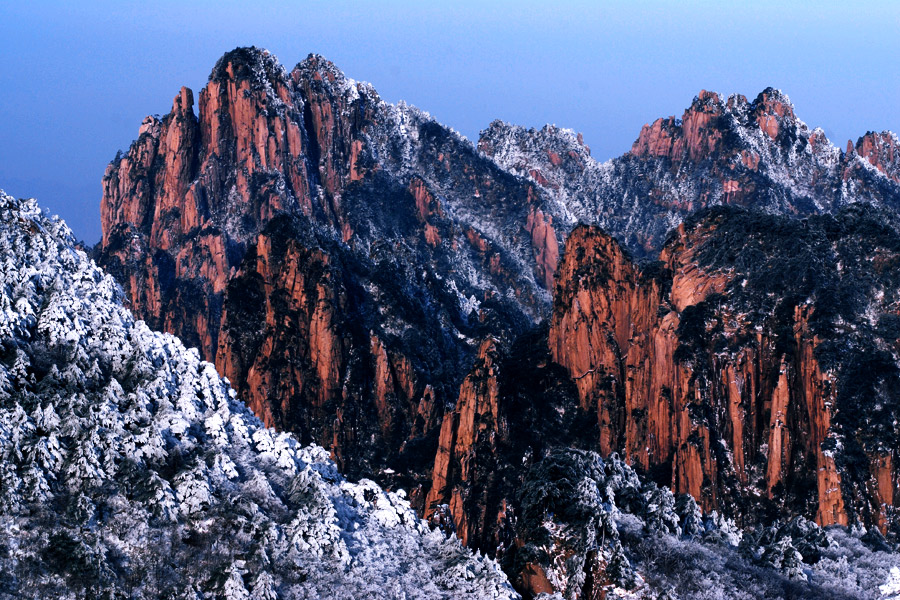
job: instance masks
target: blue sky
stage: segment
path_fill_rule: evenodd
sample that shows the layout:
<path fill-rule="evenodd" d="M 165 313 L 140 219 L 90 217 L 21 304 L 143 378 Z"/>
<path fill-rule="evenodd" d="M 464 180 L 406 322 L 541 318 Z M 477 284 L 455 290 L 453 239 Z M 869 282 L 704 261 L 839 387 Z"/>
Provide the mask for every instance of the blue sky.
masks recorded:
<path fill-rule="evenodd" d="M 1 0 L 0 17 L 0 187 L 17 196 L 34 196 L 69 222 L 77 235 L 91 244 L 100 238 L 99 207 L 102 174 L 109 160 L 133 140 L 144 115 L 167 112 L 181 84 L 199 92 L 218 56 L 239 45 L 267 47 L 289 68 L 313 51 L 325 55 L 353 78 L 372 82 L 386 101 L 407 100 L 472 139 L 495 118 L 538 128 L 548 122 L 582 131 L 596 158 L 607 159 L 628 150 L 643 124 L 660 116 L 679 115 L 701 89 L 754 96 L 770 84 L 791 96 L 797 115 L 811 126 L 819 126 L 841 147 L 869 130 L 900 129 L 900 2 L 881 2 L 485 2 L 428 3 L 403 1 L 357 2 L 326 1 L 288 2 L 19 2 Z"/>

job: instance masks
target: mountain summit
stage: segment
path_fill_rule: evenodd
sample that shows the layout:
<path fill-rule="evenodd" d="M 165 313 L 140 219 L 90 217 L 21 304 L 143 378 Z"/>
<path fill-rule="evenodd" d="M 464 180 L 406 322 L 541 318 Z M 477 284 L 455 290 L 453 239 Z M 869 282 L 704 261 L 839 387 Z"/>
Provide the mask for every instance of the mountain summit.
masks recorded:
<path fill-rule="evenodd" d="M 341 467 L 353 473 L 373 474 L 394 463 L 403 448 L 434 447 L 436 427 L 474 355 L 479 340 L 488 335 L 509 339 L 548 313 L 553 274 L 562 237 L 544 197 L 528 182 L 510 175 L 454 133 L 412 106 L 384 104 L 371 86 L 350 80 L 323 58 L 312 55 L 288 73 L 266 51 L 244 47 L 221 57 L 199 97 L 199 115 L 191 110 L 192 91 L 182 88 L 167 116 L 146 118 L 132 147 L 112 162 L 105 175 L 102 208 L 104 233 L 98 260 L 124 284 L 134 310 L 153 327 L 176 333 L 219 368 L 263 421 L 332 448 Z"/>

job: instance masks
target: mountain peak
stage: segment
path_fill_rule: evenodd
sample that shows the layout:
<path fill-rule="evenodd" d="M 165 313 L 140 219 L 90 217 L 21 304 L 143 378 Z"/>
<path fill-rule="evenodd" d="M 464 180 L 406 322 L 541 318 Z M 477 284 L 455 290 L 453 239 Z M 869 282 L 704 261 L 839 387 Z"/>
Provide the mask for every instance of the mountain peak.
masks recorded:
<path fill-rule="evenodd" d="M 182 86 L 178 94 L 173 98 L 172 114 L 178 116 L 182 116 L 188 113 L 193 114 L 194 98 L 192 90 L 186 86 Z"/>
<path fill-rule="evenodd" d="M 793 110 L 793 106 L 786 94 L 772 87 L 768 87 L 758 95 L 751 106 L 751 113 L 756 117 L 756 121 L 760 128 L 774 141 L 781 132 L 783 124 L 796 122 L 797 120 Z"/>
<path fill-rule="evenodd" d="M 218 60 L 209 77 L 209 82 L 236 81 L 234 82 L 247 81 L 262 86 L 267 82 L 283 81 L 287 78 L 285 70 L 276 57 L 267 50 L 252 46 L 250 47 L 239 47 L 226 53 Z"/>
<path fill-rule="evenodd" d="M 900 138 L 894 133 L 890 131 L 883 131 L 879 133 L 869 131 L 857 140 L 855 147 L 848 140 L 848 154 L 854 150 L 861 157 L 867 160 L 873 166 L 895 182 L 900 182 Z"/>
<path fill-rule="evenodd" d="M 760 92 L 754 101 L 754 105 L 761 102 L 775 102 L 786 105 L 793 109 L 793 105 L 788 95 L 780 89 L 769 86 Z"/>
<path fill-rule="evenodd" d="M 361 93 L 367 98 L 377 103 L 380 99 L 374 87 L 368 83 L 358 82 L 351 78 L 346 76 L 344 72 L 331 61 L 321 55 L 312 53 L 296 65 L 291 73 L 294 84 L 303 87 L 324 88 L 334 95 L 346 97 L 351 102 L 358 98 Z"/>
<path fill-rule="evenodd" d="M 753 130 L 758 128 L 774 142 L 785 128 L 806 127 L 796 118 L 790 98 L 781 91 L 772 87 L 767 87 L 750 104 L 743 95 L 730 95 L 725 103 L 721 95 L 704 89 L 695 97 L 679 121 L 672 117 L 658 119 L 651 124 L 645 125 L 630 152 L 637 156 L 667 156 L 674 161 L 686 158 L 696 162 L 707 158 L 721 149 L 721 145 L 726 138 L 730 137 L 747 141 L 755 135 Z"/>
<path fill-rule="evenodd" d="M 900 146 L 891 132 L 861 137 L 856 149 L 850 142 L 846 157 L 826 137 L 822 129 L 812 129 L 796 116 L 790 98 L 778 88 L 767 87 L 751 101 L 739 93 L 726 96 L 702 88 L 681 115 L 661 118 L 644 125 L 629 153 L 605 163 L 595 162 L 574 132 L 558 128 L 528 129 L 494 121 L 480 136 L 479 149 L 505 168 L 538 184 L 570 213 L 573 221 L 596 222 L 615 234 L 637 256 L 652 255 L 665 238 L 666 233 L 682 216 L 707 205 L 730 204 L 760 208 L 770 212 L 806 215 L 831 211 L 847 202 L 863 199 L 874 204 L 894 204 L 900 179 Z M 848 188 L 841 182 L 854 180 Z"/>
<path fill-rule="evenodd" d="M 697 96 L 694 98 L 693 105 L 701 104 L 702 105 L 721 105 L 722 101 L 720 96 L 717 92 L 701 89 Z"/>
<path fill-rule="evenodd" d="M 317 74 L 321 77 L 326 77 L 331 81 L 337 81 L 347 79 L 342 70 L 337 67 L 334 63 L 325 57 L 316 53 L 310 53 L 305 59 L 301 61 L 295 66 L 295 70 L 306 72 L 313 74 Z"/>

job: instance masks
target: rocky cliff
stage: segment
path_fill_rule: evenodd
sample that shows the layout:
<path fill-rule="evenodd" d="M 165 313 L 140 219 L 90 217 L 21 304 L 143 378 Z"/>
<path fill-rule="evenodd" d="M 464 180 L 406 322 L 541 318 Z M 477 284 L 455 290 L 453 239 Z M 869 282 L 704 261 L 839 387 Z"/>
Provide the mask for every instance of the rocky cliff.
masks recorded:
<path fill-rule="evenodd" d="M 724 96 L 703 90 L 680 117 L 661 118 L 644 126 L 629 152 L 602 164 L 593 159 L 580 134 L 548 125 L 540 130 L 528 129 L 496 121 L 480 135 L 479 148 L 502 166 L 534 182 L 567 208 L 573 220 L 600 225 L 624 244 L 637 258 L 654 258 L 664 242 L 668 231 L 692 212 L 711 205 L 736 205 L 772 213 L 802 216 L 838 210 L 841 206 L 860 201 L 896 208 L 900 205 L 896 135 L 889 132 L 866 134 L 844 152 L 832 144 L 821 129 L 809 127 L 795 115 L 790 99 L 779 91 L 768 87 L 751 102 L 741 95 Z"/>
<path fill-rule="evenodd" d="M 661 119 L 645 127 L 629 153 L 605 164 L 596 163 L 579 135 L 548 127 L 539 132 L 493 123 L 476 148 L 414 107 L 384 104 L 371 86 L 351 80 L 324 58 L 312 55 L 288 72 L 266 51 L 249 48 L 229 52 L 216 64 L 194 110 L 193 92 L 183 87 L 166 116 L 146 118 L 133 145 L 111 163 L 104 178 L 100 262 L 123 282 L 134 310 L 153 327 L 178 334 L 216 364 L 266 422 L 327 445 L 344 468 L 375 475 L 405 454 L 423 476 L 431 469 L 418 449 L 436 444 L 443 410 L 454 403 L 458 388 L 485 335 L 508 341 L 548 315 L 560 249 L 576 221 L 600 224 L 638 257 L 653 257 L 668 231 L 693 210 L 722 202 L 798 216 L 832 211 L 861 199 L 892 207 L 900 196 L 896 135 L 869 133 L 843 153 L 796 118 L 787 97 L 769 88 L 752 101 L 703 91 L 680 119 Z M 688 277 L 679 283 L 685 302 L 704 295 Z"/>
<path fill-rule="evenodd" d="M 352 473 L 375 474 L 396 462 L 405 449 L 434 444 L 444 406 L 451 403 L 483 336 L 510 338 L 550 312 L 549 293 L 565 229 L 558 226 L 558 211 L 532 183 L 507 174 L 460 137 L 411 106 L 384 104 L 371 86 L 350 80 L 325 59 L 312 55 L 288 72 L 266 51 L 249 48 L 229 52 L 216 64 L 194 110 L 193 92 L 183 87 L 166 116 L 146 118 L 135 143 L 109 165 L 103 183 L 103 234 L 98 260 L 123 283 L 134 310 L 152 326 L 179 335 L 232 380 L 242 396 L 268 424 L 294 431 L 333 450 L 340 465 Z M 405 473 L 419 469 L 403 462 Z"/>
<path fill-rule="evenodd" d="M 508 346 L 487 340 L 462 386 L 455 410 L 444 416 L 427 512 L 434 521 L 448 523 L 468 545 L 495 553 L 525 595 L 563 588 L 554 558 L 574 552 L 564 526 L 550 529 L 554 549 L 543 563 L 528 548 L 549 546 L 526 521 L 528 473 L 551 468 L 543 463 L 563 448 L 597 449 L 603 456 L 618 456 L 656 484 L 695 499 L 703 513 L 725 514 L 746 528 L 797 515 L 824 525 L 858 524 L 897 534 L 897 427 L 900 410 L 900 294 L 900 231 L 895 215 L 867 206 L 852 206 L 831 215 L 801 221 L 733 208 L 710 209 L 692 217 L 672 233 L 656 262 L 638 265 L 615 239 L 596 227 L 580 226 L 569 236 L 557 275 L 554 310 L 547 329 L 537 328 Z M 610 569 L 607 563 L 593 568 L 593 580 L 600 581 Z"/>
<path fill-rule="evenodd" d="M 626 459 L 679 492 L 691 494 L 705 510 L 732 510 L 755 494 L 783 502 L 786 495 L 798 496 L 797 489 L 817 488 L 816 517 L 823 525 L 848 522 L 833 457 L 825 454 L 823 445 L 830 426 L 835 387 L 814 358 L 817 341 L 809 328 L 809 315 L 814 309 L 799 298 L 792 298 L 793 311 L 779 303 L 779 319 L 753 319 L 762 306 L 735 306 L 724 293 L 734 279 L 746 276 L 729 265 L 712 269 L 698 262 L 697 252 L 715 232 L 716 223 L 706 223 L 689 232 L 681 227 L 663 251 L 661 270 L 647 274 L 633 265 L 615 241 L 596 230 L 580 229 L 571 237 L 549 338 L 551 353 L 576 381 L 582 406 L 597 411 L 601 452 L 621 451 Z M 816 481 L 806 480 L 807 474 L 819 474 Z M 769 247 L 767 254 L 780 251 Z"/>
<path fill-rule="evenodd" d="M 896 529 L 896 462 L 900 332 L 897 328 L 900 243 L 895 216 L 869 207 L 850 207 L 833 216 L 815 217 L 803 222 L 734 209 L 716 209 L 692 218 L 672 233 L 657 262 L 638 267 L 617 241 L 597 228 L 580 226 L 570 236 L 558 274 L 554 310 L 547 334 L 521 339 L 517 358 L 500 363 L 493 343 L 483 346 L 480 360 L 463 385 L 456 410 L 444 418 L 430 501 L 445 504 L 463 539 L 486 534 L 492 521 L 515 509 L 510 500 L 491 506 L 484 490 L 473 506 L 495 512 L 475 519 L 465 508 L 466 495 L 503 471 L 494 464 L 477 469 L 483 451 L 494 461 L 510 453 L 510 445 L 523 444 L 512 431 L 530 430 L 530 453 L 520 449 L 510 462 L 536 460 L 557 435 L 567 446 L 595 447 L 604 455 L 615 453 L 660 484 L 695 498 L 703 510 L 724 513 L 745 524 L 797 513 L 824 525 L 856 523 L 876 524 L 884 531 Z M 571 420 L 564 425 L 528 421 L 527 412 L 542 410 L 552 403 Z M 531 364 L 521 364 L 521 344 L 531 345 Z M 539 345 L 546 344 L 550 354 L 540 357 Z M 522 394 L 529 399 L 523 412 Z"/>

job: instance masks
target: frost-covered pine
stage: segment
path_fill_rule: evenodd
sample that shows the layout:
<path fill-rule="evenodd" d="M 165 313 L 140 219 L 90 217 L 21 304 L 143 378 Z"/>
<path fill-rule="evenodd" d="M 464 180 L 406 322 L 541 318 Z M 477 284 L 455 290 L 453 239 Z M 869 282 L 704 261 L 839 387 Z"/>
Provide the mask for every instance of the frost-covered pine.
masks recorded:
<path fill-rule="evenodd" d="M 689 536 L 701 535 L 705 530 L 703 519 L 703 515 L 697 503 L 691 495 L 687 494 L 680 494 L 676 499 L 675 510 L 679 520 L 679 528 L 682 535 Z"/>
<path fill-rule="evenodd" d="M 679 517 L 676 511 L 676 502 L 674 496 L 670 490 L 648 482 L 644 487 L 643 493 L 645 500 L 644 520 L 645 526 L 650 532 L 675 533 L 679 531 Z"/>
<path fill-rule="evenodd" d="M 227 571 L 225 581 L 222 590 L 222 596 L 224 600 L 249 600 L 251 596 L 245 586 L 243 578 L 243 570 L 239 565 L 235 564 Z"/>
<path fill-rule="evenodd" d="M 277 600 L 278 596 L 276 590 L 276 584 L 271 575 L 267 572 L 261 572 L 256 578 L 253 584 L 250 596 L 251 600 Z"/>
<path fill-rule="evenodd" d="M 879 588 L 882 597 L 886 600 L 900 600 L 900 567 L 894 567 L 891 568 L 887 581 L 882 585 Z"/>
<path fill-rule="evenodd" d="M 185 515 L 192 515 L 202 512 L 211 504 L 211 491 L 204 472 L 199 465 L 198 466 L 182 472 L 175 479 L 176 494 L 179 502 L 179 510 Z"/>
<path fill-rule="evenodd" d="M 803 558 L 799 551 L 793 546 L 791 538 L 787 537 L 780 537 L 779 539 L 765 547 L 761 557 L 761 562 L 785 573 L 789 578 L 794 579 L 806 580 L 807 577 L 803 569 Z"/>

